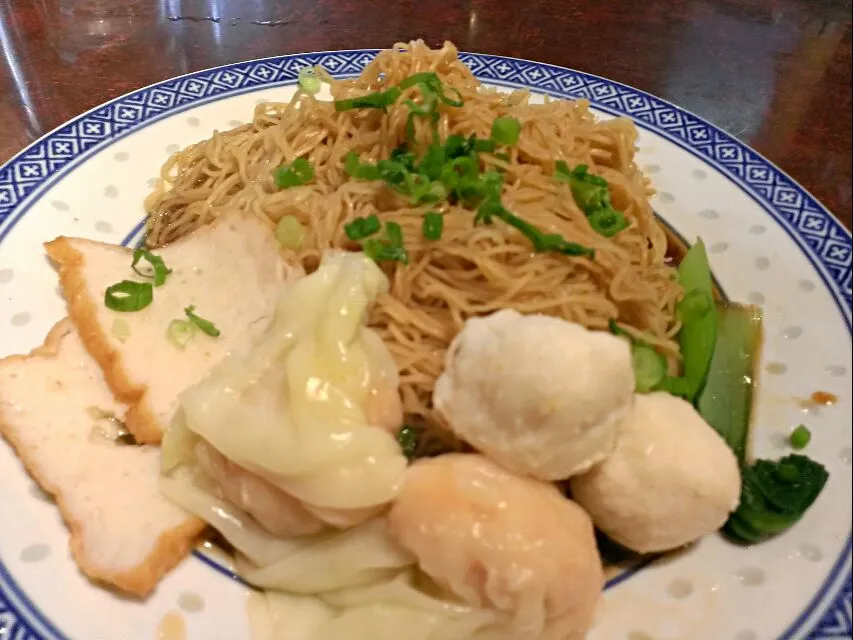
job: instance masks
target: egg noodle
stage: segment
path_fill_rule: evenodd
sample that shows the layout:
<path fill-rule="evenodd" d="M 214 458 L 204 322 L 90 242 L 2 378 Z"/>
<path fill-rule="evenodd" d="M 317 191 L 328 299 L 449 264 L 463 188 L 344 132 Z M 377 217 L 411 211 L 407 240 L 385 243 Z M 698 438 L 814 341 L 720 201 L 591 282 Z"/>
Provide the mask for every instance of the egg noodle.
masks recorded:
<path fill-rule="evenodd" d="M 681 294 L 673 266 L 666 261 L 667 238 L 649 203 L 650 188 L 634 161 L 637 132 L 630 119 L 597 120 L 584 100 L 547 99 L 536 103 L 528 91 L 499 92 L 480 83 L 460 60 L 452 43 L 432 50 L 419 40 L 382 51 L 355 80 L 327 79 L 334 99 L 340 100 L 392 88 L 417 72 L 435 72 L 447 89 L 459 91 L 463 105 L 438 104 L 436 126 L 441 140 L 452 134 L 488 138 L 496 117 L 512 117 L 522 125 L 518 142 L 503 153 L 480 153 L 482 169 L 501 171 L 504 178 L 501 196 L 504 206 L 529 224 L 594 250 L 594 258 L 534 251 L 529 239 L 502 221 L 478 225 L 472 209 L 446 201 L 418 206 L 380 181 L 353 180 L 344 170 L 346 154 L 354 151 L 362 162 L 377 162 L 411 139 L 406 98 L 417 98 L 417 87 L 408 87 L 389 108 L 336 111 L 335 105 L 299 89 L 289 103 L 259 103 L 251 123 L 221 133 L 173 154 L 162 168 L 162 183 L 146 200 L 149 222 L 148 244 L 154 248 L 168 244 L 235 208 L 256 213 L 274 223 L 289 215 L 301 221 L 306 235 L 297 248 L 286 252 L 310 272 L 316 269 L 323 251 L 329 247 L 359 248 L 345 233 L 345 223 L 376 213 L 383 222 L 397 222 L 403 232 L 409 263 L 382 262 L 392 286 L 373 311 L 370 324 L 379 332 L 399 366 L 404 409 L 410 420 L 441 436 L 440 420 L 431 407 L 432 388 L 443 367 L 445 352 L 467 318 L 505 308 L 557 316 L 596 329 L 606 329 L 610 320 L 658 348 L 676 369 L 678 357 L 676 306 Z M 555 165 L 561 160 L 571 167 L 582 165 L 608 182 L 613 205 L 631 225 L 611 238 L 598 234 L 573 198 L 570 187 L 554 179 Z M 272 176 L 276 167 L 305 157 L 315 169 L 315 179 L 308 184 L 280 190 Z M 433 140 L 434 126 L 427 118 L 414 118 L 414 151 L 421 154 Z M 421 222 L 428 211 L 443 213 L 443 232 L 438 240 L 425 239 Z"/>

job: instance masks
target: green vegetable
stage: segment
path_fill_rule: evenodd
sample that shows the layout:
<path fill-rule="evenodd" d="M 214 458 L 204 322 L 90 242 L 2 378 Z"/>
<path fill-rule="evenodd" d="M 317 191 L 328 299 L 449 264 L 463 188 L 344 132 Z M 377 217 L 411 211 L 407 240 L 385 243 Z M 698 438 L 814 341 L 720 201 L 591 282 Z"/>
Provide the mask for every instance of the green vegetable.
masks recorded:
<path fill-rule="evenodd" d="M 565 255 L 594 257 L 594 250 L 579 244 L 567 241 L 561 236 L 557 234 L 545 234 L 536 227 L 507 210 L 497 196 L 489 196 L 478 208 L 475 220 L 479 222 L 491 223 L 493 217 L 497 217 L 518 230 L 529 239 L 537 252 L 557 252 Z"/>
<path fill-rule="evenodd" d="M 452 87 L 448 89 L 455 94 L 455 98 L 448 97 L 445 93 L 445 89 L 438 76 L 435 72 L 423 72 L 412 75 L 405 79 L 397 86 L 402 90 L 418 85 L 423 94 L 427 91 L 434 92 L 441 101 L 449 106 L 460 107 L 464 104 L 464 102 L 459 91 Z"/>
<path fill-rule="evenodd" d="M 134 250 L 131 266 L 134 272 L 143 277 L 153 279 L 155 286 L 160 286 L 165 283 L 168 275 L 172 273 L 172 270 L 168 268 L 162 258 L 144 249 Z M 137 268 L 137 264 L 143 259 L 151 265 L 153 273 L 144 273 Z"/>
<path fill-rule="evenodd" d="M 138 311 L 150 305 L 153 300 L 153 285 L 150 283 L 144 283 L 126 280 L 124 280 L 109 287 L 105 290 L 104 301 L 106 307 L 112 310 L 120 312 L 133 312 Z"/>
<path fill-rule="evenodd" d="M 344 170 L 350 176 L 357 179 L 368 181 L 379 180 L 381 177 L 378 168 L 374 165 L 360 162 L 358 155 L 354 152 L 350 151 L 345 158 Z"/>
<path fill-rule="evenodd" d="M 714 315 L 717 319 L 715 347 L 703 390 L 698 397 L 697 409 L 706 422 L 717 431 L 741 460 L 745 460 L 752 409 L 753 395 L 762 342 L 762 317 L 759 307 L 720 303 L 716 306 Z M 699 323 L 707 316 L 707 312 L 694 320 Z"/>
<path fill-rule="evenodd" d="M 381 227 L 381 223 L 377 215 L 374 214 L 369 216 L 356 218 L 351 222 L 346 224 L 344 227 L 347 237 L 354 241 L 358 241 L 370 236 L 380 231 Z"/>
<path fill-rule="evenodd" d="M 398 87 L 392 87 L 384 91 L 377 92 L 358 97 L 335 101 L 335 111 L 340 112 L 354 109 L 369 108 L 373 108 L 385 110 L 399 98 L 402 92 Z"/>
<path fill-rule="evenodd" d="M 741 469 L 742 482 L 741 503 L 724 526 L 724 531 L 736 540 L 747 543 L 755 543 L 783 532 L 798 522 L 819 496 L 829 477 L 825 467 L 805 456 L 793 454 L 778 461 L 758 460 L 751 466 L 743 465 Z"/>
<path fill-rule="evenodd" d="M 715 307 L 711 306 L 705 314 L 698 317 L 689 317 L 684 320 L 678 336 L 683 360 L 684 393 L 680 394 L 693 403 L 704 386 L 714 352 L 717 337 L 718 315 Z M 699 239 L 688 251 L 678 268 L 679 281 L 685 292 L 685 299 L 696 296 L 702 296 L 713 299 L 713 284 L 710 266 L 703 242 Z"/>
<path fill-rule="evenodd" d="M 314 68 L 310 66 L 305 66 L 300 71 L 298 75 L 298 84 L 301 89 L 307 93 L 314 94 L 318 93 L 322 86 L 322 80 L 318 76 Z"/>
<path fill-rule="evenodd" d="M 284 189 L 307 184 L 314 180 L 315 176 L 315 170 L 309 161 L 304 158 L 296 158 L 290 166 L 283 165 L 275 169 L 274 174 L 274 179 L 276 186 L 280 189 Z"/>
<path fill-rule="evenodd" d="M 493 122 L 491 132 L 491 140 L 498 145 L 505 146 L 512 146 L 518 143 L 521 130 L 521 124 L 517 119 L 510 117 L 498 117 Z"/>
<path fill-rule="evenodd" d="M 402 229 L 398 223 L 392 222 L 388 222 L 385 226 L 385 239 L 370 238 L 365 241 L 362 246 L 365 254 L 376 262 L 389 261 L 395 261 L 408 265 L 409 257 L 404 245 Z"/>
<path fill-rule="evenodd" d="M 183 320 L 172 320 L 167 329 L 167 339 L 175 346 L 180 349 L 184 349 L 187 343 L 195 336 L 197 329 L 197 325 L 192 322 Z"/>
<path fill-rule="evenodd" d="M 790 436 L 790 441 L 791 445 L 794 449 L 801 450 L 807 447 L 811 440 L 811 432 L 806 426 L 801 424 L 793 430 Z"/>
<path fill-rule="evenodd" d="M 429 240 L 438 240 L 442 237 L 444 217 L 442 213 L 431 211 L 425 214 L 422 225 L 422 232 L 424 237 Z"/>
<path fill-rule="evenodd" d="M 403 453 L 407 459 L 412 460 L 415 456 L 419 442 L 419 434 L 416 429 L 409 425 L 403 425 L 397 433 L 397 440 Z"/>
<path fill-rule="evenodd" d="M 591 226 L 598 234 L 608 238 L 614 236 L 629 226 L 630 224 L 623 214 L 611 208 L 606 209 L 602 208 L 594 211 L 588 216 L 588 220 Z"/>
<path fill-rule="evenodd" d="M 563 161 L 557 161 L 554 177 L 559 180 L 569 184 L 575 202 L 587 216 L 591 226 L 599 234 L 606 237 L 612 237 L 629 226 L 629 222 L 622 213 L 612 207 L 608 182 L 599 176 L 589 173 L 587 165 L 580 165 L 570 170 L 567 164 Z"/>
<path fill-rule="evenodd" d="M 276 226 L 276 237 L 280 245 L 284 248 L 294 250 L 300 247 L 305 238 L 306 232 L 305 228 L 295 216 L 291 215 L 285 215 L 279 221 Z"/>
<path fill-rule="evenodd" d="M 627 338 L 631 345 L 632 362 L 635 379 L 635 388 L 637 393 L 648 393 L 655 390 L 659 390 L 661 385 L 666 378 L 667 364 L 665 357 L 660 354 L 651 346 L 633 337 L 630 333 L 619 327 L 615 320 L 611 318 L 608 322 L 609 329 L 612 334 Z"/>
<path fill-rule="evenodd" d="M 218 337 L 221 333 L 212 322 L 199 316 L 194 313 L 195 307 L 193 306 L 187 306 L 184 310 L 190 322 L 207 335 L 213 337 Z"/>
<path fill-rule="evenodd" d="M 649 346 L 637 343 L 632 345 L 632 359 L 637 393 L 647 393 L 655 389 L 666 376 L 667 368 L 667 363 L 665 358 L 655 350 Z"/>
<path fill-rule="evenodd" d="M 682 322 L 692 322 L 700 319 L 710 312 L 715 303 L 712 295 L 710 295 L 705 291 L 694 289 L 688 293 L 678 304 L 677 309 L 678 315 Z"/>

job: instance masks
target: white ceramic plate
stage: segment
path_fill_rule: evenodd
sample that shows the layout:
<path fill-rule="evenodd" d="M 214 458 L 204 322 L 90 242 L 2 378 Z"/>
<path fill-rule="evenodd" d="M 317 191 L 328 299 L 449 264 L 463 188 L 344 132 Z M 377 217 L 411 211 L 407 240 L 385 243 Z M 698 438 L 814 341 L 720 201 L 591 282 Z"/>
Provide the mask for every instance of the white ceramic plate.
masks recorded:
<path fill-rule="evenodd" d="M 639 160 L 659 191 L 654 207 L 688 241 L 700 235 L 709 247 L 714 272 L 731 298 L 765 305 L 766 343 L 754 441 L 758 456 L 778 457 L 786 453 L 785 436 L 794 425 L 807 421 L 815 435 L 807 453 L 826 465 L 832 475 L 826 489 L 805 519 L 784 536 L 751 549 L 737 548 L 712 535 L 688 552 L 612 580 L 592 640 L 746 640 L 851 638 L 851 237 L 841 224 L 797 184 L 764 159 L 715 127 L 657 98 L 611 81 L 548 65 L 487 55 L 463 54 L 463 59 L 483 81 L 503 86 L 522 86 L 559 97 L 588 97 L 601 112 L 633 116 L 642 131 Z M 287 100 L 300 67 L 321 63 L 339 77 L 357 74 L 376 52 L 347 51 L 278 57 L 203 71 L 145 88 L 90 111 L 39 140 L 0 169 L 0 355 L 24 352 L 41 343 L 48 329 L 66 313 L 54 272 L 47 262 L 40 244 L 61 234 L 128 243 L 139 241 L 143 201 L 162 163 L 172 151 L 249 119 L 258 100 Z M 248 640 L 244 588 L 198 556 L 186 560 L 145 603 L 123 600 L 90 585 L 77 570 L 68 552 L 67 533 L 54 506 L 43 498 L 8 446 L 0 443 L 0 639 L 151 640 L 166 613 L 181 612 L 189 640 Z M 807 412 L 795 401 L 817 390 L 832 392 L 841 399 L 836 406 Z"/>

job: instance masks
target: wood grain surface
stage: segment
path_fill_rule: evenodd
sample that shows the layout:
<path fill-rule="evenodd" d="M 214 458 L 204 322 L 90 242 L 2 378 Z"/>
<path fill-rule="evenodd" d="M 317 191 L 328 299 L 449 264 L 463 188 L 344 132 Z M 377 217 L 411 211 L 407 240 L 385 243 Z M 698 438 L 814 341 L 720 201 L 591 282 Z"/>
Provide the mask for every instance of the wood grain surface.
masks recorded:
<path fill-rule="evenodd" d="M 436 45 L 449 38 L 462 50 L 521 57 L 570 67 L 626 83 L 669 100 L 713 122 L 754 147 L 798 180 L 850 227 L 851 218 L 851 0 L 598 0 L 592 3 L 567 0 L 397 0 L 207 0 L 0 0 L 0 163 L 39 136 L 85 110 L 138 87 L 195 70 L 258 57 L 317 50 L 387 46 L 418 37 Z"/>

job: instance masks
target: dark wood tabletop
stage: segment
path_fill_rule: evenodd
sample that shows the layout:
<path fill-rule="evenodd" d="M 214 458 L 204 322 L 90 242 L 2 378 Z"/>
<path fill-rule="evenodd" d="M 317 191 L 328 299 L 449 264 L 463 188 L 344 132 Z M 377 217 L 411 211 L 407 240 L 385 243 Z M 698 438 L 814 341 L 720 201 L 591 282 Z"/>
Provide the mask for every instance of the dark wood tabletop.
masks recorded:
<path fill-rule="evenodd" d="M 570 67 L 626 83 L 669 100 L 709 120 L 755 147 L 811 191 L 850 228 L 851 221 L 851 1 L 843 0 L 323 0 L 0 0 L 0 163 L 55 126 L 100 103 L 147 84 L 208 67 L 270 55 L 318 50 L 383 47 L 419 37 L 434 45 L 450 39 L 462 50 L 516 56 Z"/>

